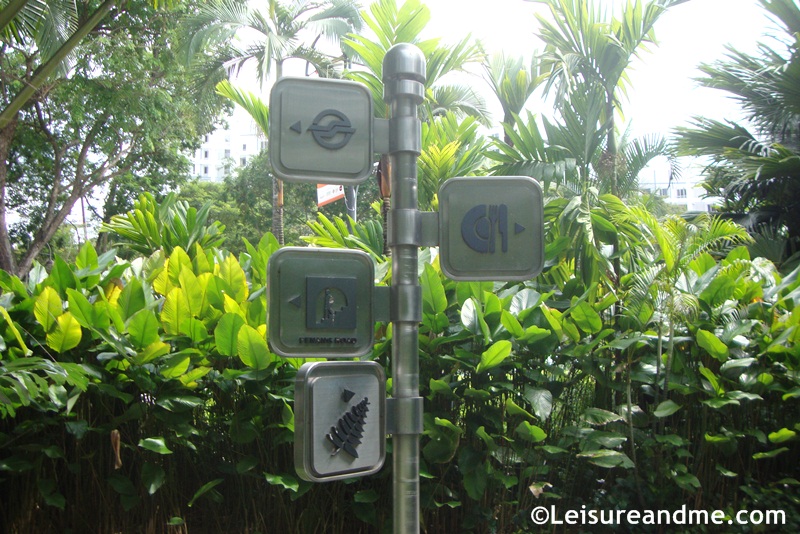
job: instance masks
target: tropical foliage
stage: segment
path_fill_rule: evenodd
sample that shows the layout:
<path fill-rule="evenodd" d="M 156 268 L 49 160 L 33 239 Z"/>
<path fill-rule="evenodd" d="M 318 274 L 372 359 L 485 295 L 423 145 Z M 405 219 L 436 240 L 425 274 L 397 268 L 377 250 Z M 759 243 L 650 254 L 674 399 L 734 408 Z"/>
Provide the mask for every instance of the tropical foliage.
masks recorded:
<path fill-rule="evenodd" d="M 525 282 L 455 282 L 442 275 L 435 247 L 421 250 L 418 265 L 423 310 L 419 334 L 420 389 L 424 402 L 421 466 L 422 523 L 426 532 L 551 532 L 530 522 L 533 507 L 553 504 L 559 509 L 722 510 L 729 519 L 739 510 L 784 510 L 786 532 L 800 529 L 798 465 L 799 404 L 800 272 L 754 254 L 766 247 L 729 219 L 712 216 L 658 218 L 637 201 L 638 171 L 657 154 L 673 155 L 663 138 L 631 139 L 615 125 L 626 87 L 629 61 L 653 40 L 654 22 L 676 1 L 626 2 L 621 16 L 608 18 L 585 0 L 542 0 L 551 15 L 540 20 L 546 49 L 514 76 L 521 61 L 508 57 L 489 64 L 487 74 L 504 109 L 504 139 L 486 139 L 480 132 L 485 117 L 459 89 L 447 89 L 445 74 L 484 57 L 468 38 L 450 47 L 418 38 L 430 14 L 418 1 L 378 0 L 363 13 L 370 35 L 349 34 L 343 49 L 358 67 L 345 74 L 367 84 L 381 103 L 380 70 L 384 53 L 395 42 L 416 42 L 428 56 L 428 94 L 423 109 L 419 194 L 421 208 L 435 210 L 440 183 L 453 176 L 526 174 L 539 180 L 545 192 L 544 271 Z M 296 476 L 294 457 L 294 382 L 301 360 L 279 358 L 270 350 L 266 313 L 269 257 L 282 246 L 267 222 L 277 204 L 267 191 L 271 178 L 264 153 L 222 186 L 194 184 L 177 194 L 142 193 L 132 206 L 107 216 L 102 234 L 113 249 L 102 252 L 86 241 L 71 260 L 55 255 L 49 266 L 33 261 L 25 275 L 0 270 L 0 522 L 11 532 L 101 531 L 106 532 L 392 532 L 392 458 L 377 475 L 340 483 L 310 484 Z M 361 222 L 314 210 L 313 189 L 290 190 L 291 238 L 319 247 L 360 249 L 373 258 L 377 285 L 390 284 L 391 269 L 378 202 Z M 272 21 L 306 21 L 339 3 L 297 3 L 270 2 Z M 392 325 L 378 323 L 372 355 L 391 376 Z M 541 118 L 525 112 L 525 102 L 539 88 L 555 91 L 556 114 Z M 265 121 L 269 111 L 250 94 L 216 82 L 217 89 Z M 227 8 L 270 30 L 272 47 L 282 43 L 273 27 L 237 3 L 221 0 L 197 9 Z M 238 27 L 222 25 L 196 38 L 222 38 Z M 266 43 L 252 58 L 274 59 Z M 136 182 L 119 180 L 122 192 Z"/>
<path fill-rule="evenodd" d="M 743 122 L 721 121 L 710 118 L 696 117 L 692 126 L 678 129 L 677 146 L 682 154 L 702 156 L 709 162 L 706 172 L 706 187 L 709 193 L 722 199 L 724 211 L 734 214 L 750 213 L 755 221 L 750 226 L 764 225 L 771 228 L 773 237 L 789 239 L 787 249 L 776 260 L 784 259 L 797 249 L 797 241 L 800 236 L 800 221 L 794 200 L 798 194 L 800 151 L 798 124 L 800 97 L 797 88 L 800 83 L 800 63 L 798 33 L 800 29 L 800 9 L 794 1 L 771 1 L 762 0 L 761 4 L 778 23 L 781 34 L 774 39 L 760 44 L 756 53 L 748 54 L 730 48 L 726 58 L 701 67 L 705 76 L 699 80 L 702 85 L 724 91 L 738 102 L 747 120 Z"/>

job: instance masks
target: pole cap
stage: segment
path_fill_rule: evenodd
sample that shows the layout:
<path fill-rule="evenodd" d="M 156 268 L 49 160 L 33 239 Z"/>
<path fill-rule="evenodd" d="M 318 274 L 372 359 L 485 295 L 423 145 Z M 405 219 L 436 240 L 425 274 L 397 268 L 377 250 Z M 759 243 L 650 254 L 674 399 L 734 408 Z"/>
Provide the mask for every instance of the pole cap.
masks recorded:
<path fill-rule="evenodd" d="M 424 84 L 426 79 L 426 60 L 421 50 L 415 45 L 408 43 L 400 43 L 391 47 L 387 52 L 384 58 L 383 65 L 383 76 L 384 82 L 397 79 L 406 79 L 415 81 Z"/>

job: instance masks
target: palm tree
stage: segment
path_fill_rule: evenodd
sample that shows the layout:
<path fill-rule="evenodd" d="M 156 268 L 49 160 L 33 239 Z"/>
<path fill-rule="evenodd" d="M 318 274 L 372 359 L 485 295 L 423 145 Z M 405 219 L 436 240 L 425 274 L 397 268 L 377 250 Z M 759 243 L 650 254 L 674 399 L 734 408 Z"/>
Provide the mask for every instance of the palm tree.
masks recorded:
<path fill-rule="evenodd" d="M 691 126 L 677 129 L 678 137 L 677 146 L 680 154 L 708 157 L 712 161 L 707 168 L 705 186 L 709 193 L 723 199 L 723 211 L 737 213 L 750 212 L 771 213 L 776 227 L 785 225 L 791 240 L 800 240 L 800 211 L 796 202 L 800 195 L 800 86 L 800 8 L 793 0 L 760 0 L 762 7 L 770 12 L 785 32 L 784 37 L 776 41 L 782 46 L 760 43 L 758 53 L 751 55 L 730 48 L 726 59 L 700 66 L 705 76 L 699 80 L 703 86 L 723 90 L 737 100 L 746 116 L 747 124 L 695 117 Z"/>
<path fill-rule="evenodd" d="M 420 35 L 430 20 L 430 10 L 418 0 L 407 0 L 400 6 L 393 0 L 377 0 L 362 14 L 364 22 L 374 35 L 370 37 L 358 34 L 351 34 L 344 40 L 345 48 L 352 62 L 360 67 L 346 72 L 346 77 L 364 84 L 372 90 L 375 115 L 388 118 L 388 112 L 383 97 L 382 68 L 384 55 L 394 45 L 400 43 L 411 43 L 420 48 L 426 59 L 426 98 L 423 107 L 424 118 L 440 115 L 452 110 L 458 114 L 472 116 L 488 126 L 488 112 L 482 99 L 468 86 L 447 83 L 446 76 L 452 72 L 463 71 L 467 64 L 480 61 L 484 58 L 480 48 L 469 35 L 454 44 L 442 44 L 439 39 L 420 40 Z"/>
<path fill-rule="evenodd" d="M 524 66 L 522 57 L 508 57 L 503 54 L 493 56 L 485 61 L 486 78 L 491 88 L 501 105 L 503 112 L 502 125 L 514 127 L 515 117 L 520 115 L 525 105 L 534 92 L 547 78 L 547 74 L 543 70 L 539 55 L 534 51 L 530 65 Z M 506 144 L 511 144 L 511 137 L 505 133 L 504 140 Z"/>
<path fill-rule="evenodd" d="M 212 86 L 216 88 L 219 81 L 228 75 L 237 73 L 248 64 L 255 64 L 259 81 L 263 84 L 274 74 L 276 78 L 282 77 L 284 64 L 288 59 L 298 59 L 313 67 L 320 77 L 335 76 L 335 62 L 344 58 L 335 58 L 318 51 L 317 44 L 324 37 L 337 44 L 348 31 L 361 29 L 357 0 L 323 0 L 316 2 L 308 0 L 268 0 L 265 8 L 253 9 L 247 3 L 240 0 L 216 0 L 203 5 L 198 12 L 190 18 L 187 33 L 186 52 L 198 69 L 200 88 Z M 283 245 L 283 181 L 273 178 L 273 215 L 272 230 L 279 242 Z"/>
<path fill-rule="evenodd" d="M 384 56 L 391 47 L 399 43 L 411 43 L 420 48 L 426 59 L 426 89 L 425 100 L 419 110 L 423 120 L 431 124 L 436 116 L 449 123 L 447 115 L 452 112 L 459 119 L 470 117 L 488 126 L 488 112 L 484 102 L 474 90 L 467 86 L 447 83 L 446 77 L 450 73 L 463 70 L 467 64 L 482 61 L 483 55 L 480 48 L 469 35 L 454 45 L 441 44 L 439 39 L 420 40 L 420 34 L 430 20 L 430 10 L 418 0 L 407 0 L 400 6 L 393 0 L 377 0 L 362 15 L 365 23 L 373 35 L 350 34 L 344 42 L 348 55 L 359 68 L 347 71 L 345 77 L 364 84 L 371 90 L 373 97 L 373 107 L 375 116 L 389 118 L 388 108 L 383 99 L 382 69 Z M 387 160 L 384 156 L 378 166 L 377 175 L 382 202 L 382 215 L 385 229 L 391 195 L 390 181 L 386 175 Z M 448 142 L 458 142 L 461 150 L 466 150 L 465 138 L 451 138 Z M 440 159 L 442 154 L 429 153 L 429 164 L 434 159 Z M 422 167 L 422 176 L 429 169 Z M 457 130 L 450 128 L 448 132 L 453 133 Z M 430 182 L 438 180 L 431 177 Z"/>
<path fill-rule="evenodd" d="M 703 254 L 723 254 L 738 245 L 752 241 L 745 229 L 734 222 L 705 214 L 700 215 L 692 221 L 672 215 L 660 221 L 645 209 L 635 208 L 619 212 L 615 223 L 623 225 L 635 225 L 644 237 L 640 245 L 641 263 L 637 270 L 626 277 L 625 281 L 629 289 L 624 310 L 625 316 L 636 322 L 648 317 L 645 321 L 655 325 L 658 336 L 656 367 L 656 385 L 664 380 L 663 392 L 668 396 L 676 334 L 676 330 L 681 323 L 686 324 L 699 309 L 698 296 L 691 291 L 695 285 L 689 278 L 698 276 L 691 269 L 691 263 Z M 663 376 L 661 370 L 663 350 L 663 339 L 666 334 L 667 345 Z"/>
<path fill-rule="evenodd" d="M 540 36 L 546 45 L 544 61 L 551 66 L 546 91 L 556 91 L 556 105 L 560 108 L 572 105 L 577 97 L 582 100 L 588 98 L 600 105 L 596 115 L 597 129 L 605 134 L 604 152 L 597 166 L 598 178 L 608 182 L 611 193 L 620 197 L 620 163 L 617 159 L 619 151 L 615 118 L 628 87 L 627 71 L 632 61 L 647 44 L 654 42 L 653 28 L 657 20 L 669 7 L 683 3 L 688 0 L 630 0 L 623 6 L 620 18 L 611 17 L 607 22 L 599 4 L 584 0 L 537 0 L 550 8 L 551 20 L 537 13 L 541 27 Z"/>
<path fill-rule="evenodd" d="M 539 61 L 546 77 L 545 92 L 555 95 L 556 115 L 555 120 L 539 119 L 529 115 L 526 122 L 517 116 L 513 128 L 506 126 L 506 135 L 514 146 L 503 146 L 496 142 L 497 153 L 490 156 L 498 162 L 493 173 L 523 172 L 541 180 L 548 194 L 559 198 L 549 203 L 546 211 L 553 223 L 548 226 L 554 243 L 563 243 L 557 249 L 562 262 L 573 263 L 587 287 L 593 287 L 608 273 L 614 287 L 623 271 L 619 243 L 621 237 L 608 218 L 616 198 L 638 196 L 638 173 L 656 156 L 667 155 L 676 173 L 680 171 L 665 139 L 656 137 L 632 140 L 618 132 L 615 119 L 628 86 L 627 68 L 646 43 L 653 42 L 653 25 L 668 7 L 686 0 L 627 1 L 620 19 L 612 17 L 607 20 L 600 8 L 586 0 L 537 0 L 549 7 L 549 18 L 539 14 L 540 36 L 547 46 Z"/>

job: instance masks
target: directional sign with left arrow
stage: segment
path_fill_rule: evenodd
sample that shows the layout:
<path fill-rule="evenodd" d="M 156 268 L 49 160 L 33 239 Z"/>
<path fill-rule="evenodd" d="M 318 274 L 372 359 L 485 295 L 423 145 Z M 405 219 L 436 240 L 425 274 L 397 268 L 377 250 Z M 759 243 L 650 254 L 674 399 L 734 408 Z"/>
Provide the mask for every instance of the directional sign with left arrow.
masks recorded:
<path fill-rule="evenodd" d="M 370 352 L 374 338 L 373 296 L 374 284 L 374 268 L 371 258 L 361 251 L 286 247 L 274 253 L 270 258 L 268 268 L 269 342 L 274 352 L 284 357 L 337 357 L 344 358 L 361 356 Z"/>
<path fill-rule="evenodd" d="M 298 182 L 312 182 L 339 185 L 354 185 L 363 181 L 371 174 L 373 161 L 373 137 L 372 96 L 364 85 L 349 81 L 306 78 L 281 78 L 273 87 L 270 98 L 270 119 L 269 123 L 270 159 L 275 174 L 281 179 Z"/>

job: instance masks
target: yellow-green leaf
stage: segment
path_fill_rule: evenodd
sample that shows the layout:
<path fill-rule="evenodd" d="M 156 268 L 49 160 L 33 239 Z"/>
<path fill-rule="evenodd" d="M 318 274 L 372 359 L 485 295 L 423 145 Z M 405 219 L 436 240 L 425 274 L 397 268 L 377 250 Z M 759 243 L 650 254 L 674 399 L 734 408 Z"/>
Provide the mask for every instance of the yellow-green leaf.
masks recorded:
<path fill-rule="evenodd" d="M 149 345 L 143 350 L 136 355 L 133 359 L 133 362 L 138 365 L 143 365 L 161 356 L 168 354 L 170 349 L 169 345 L 159 340 Z"/>
<path fill-rule="evenodd" d="M 510 341 L 506 340 L 502 340 L 495 343 L 484 352 L 482 353 L 480 362 L 477 368 L 477 372 L 481 372 L 500 365 L 511 353 L 512 346 Z"/>
<path fill-rule="evenodd" d="M 702 329 L 698 329 L 696 337 L 699 346 L 704 349 L 712 356 L 721 362 L 725 362 L 729 357 L 729 349 L 718 337 L 711 332 Z"/>
<path fill-rule="evenodd" d="M 248 295 L 248 289 L 245 275 L 239 263 L 233 255 L 229 255 L 220 266 L 219 276 L 225 281 L 232 291 L 231 297 L 238 303 L 244 302 Z"/>
<path fill-rule="evenodd" d="M 167 264 L 169 280 L 174 285 L 179 285 L 179 278 L 182 271 L 185 268 L 192 270 L 192 263 L 187 253 L 179 246 L 174 248 L 170 256 Z"/>
<path fill-rule="evenodd" d="M 190 313 L 188 300 L 184 291 L 180 288 L 176 287 L 171 290 L 167 296 L 161 314 L 161 321 L 166 333 L 172 335 L 176 335 L 180 333 L 180 327 L 182 323 L 191 317 Z"/>
<path fill-rule="evenodd" d="M 238 337 L 239 331 L 245 323 L 244 319 L 239 314 L 231 313 L 226 313 L 219 321 L 215 329 L 214 334 L 217 349 L 220 354 L 226 356 L 233 356 L 237 354 L 238 348 Z"/>
<path fill-rule="evenodd" d="M 268 347 L 265 338 L 259 334 L 257 330 L 248 325 L 244 325 L 239 330 L 237 338 L 238 355 L 240 359 L 244 364 L 257 370 L 265 369 L 270 364 L 271 359 Z"/>
<path fill-rule="evenodd" d="M 77 320 L 69 312 L 65 312 L 56 319 L 56 325 L 52 332 L 47 334 L 47 343 L 49 347 L 55 350 L 60 354 L 75 347 L 80 343 L 82 335 L 81 327 Z"/>
<path fill-rule="evenodd" d="M 34 305 L 34 315 L 37 320 L 42 326 L 46 332 L 50 332 L 55 327 L 57 318 L 62 314 L 63 308 L 63 304 L 58 294 L 53 288 L 48 286 L 44 288 L 40 295 L 37 298 Z"/>
<path fill-rule="evenodd" d="M 190 355 L 182 351 L 181 353 L 177 353 L 166 359 L 164 366 L 160 371 L 163 376 L 167 378 L 175 378 L 179 377 L 187 371 L 190 364 Z"/>
<path fill-rule="evenodd" d="M 179 283 L 186 296 L 190 314 L 193 318 L 200 316 L 203 306 L 205 298 L 204 289 L 199 283 L 197 278 L 192 271 L 184 266 L 179 276 Z"/>
<path fill-rule="evenodd" d="M 506 401 L 505 408 L 508 415 L 521 415 L 526 417 L 530 419 L 534 419 L 533 415 L 515 403 L 512 399 L 508 398 Z"/>

